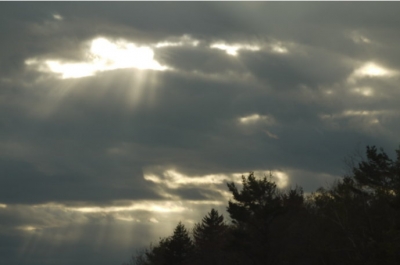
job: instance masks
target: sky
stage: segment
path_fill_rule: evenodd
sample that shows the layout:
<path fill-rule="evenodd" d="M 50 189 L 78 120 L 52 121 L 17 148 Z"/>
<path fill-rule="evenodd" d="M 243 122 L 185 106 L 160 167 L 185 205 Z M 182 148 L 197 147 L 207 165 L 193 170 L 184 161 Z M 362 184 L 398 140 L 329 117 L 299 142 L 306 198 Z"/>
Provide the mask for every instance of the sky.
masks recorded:
<path fill-rule="evenodd" d="M 90 265 L 121 264 L 139 249 L 170 234 L 180 220 L 190 229 L 212 208 L 218 209 L 230 221 L 225 209 L 230 198 L 226 182 L 241 182 L 241 176 L 253 171 L 260 177 L 269 176 L 284 190 L 299 184 L 307 194 L 350 173 L 347 161 L 362 154 L 368 144 L 383 147 L 391 157 L 400 143 L 400 49 L 400 30 L 399 3 L 357 2 L 290 2 L 181 3 L 107 2 L 44 2 L 38 3 L 0 2 L 0 263 L 11 265 Z"/>

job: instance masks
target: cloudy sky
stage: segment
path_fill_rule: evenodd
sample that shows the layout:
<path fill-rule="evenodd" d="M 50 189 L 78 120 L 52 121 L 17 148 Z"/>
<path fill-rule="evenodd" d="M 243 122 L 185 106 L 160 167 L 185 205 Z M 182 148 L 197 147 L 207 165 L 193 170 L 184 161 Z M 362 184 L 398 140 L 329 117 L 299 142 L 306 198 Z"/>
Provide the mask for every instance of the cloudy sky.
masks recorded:
<path fill-rule="evenodd" d="M 1 3 L 0 11 L 0 263 L 12 265 L 91 265 L 120 264 L 128 259 L 135 249 L 170 234 L 179 220 L 190 227 L 213 207 L 224 213 L 229 197 L 226 186 L 227 181 L 240 181 L 240 175 L 253 171 L 262 176 L 271 172 L 280 189 L 299 184 L 309 193 L 347 173 L 345 158 L 371 145 L 383 147 L 392 156 L 400 141 L 400 60 L 399 3 L 59 3 Z"/>

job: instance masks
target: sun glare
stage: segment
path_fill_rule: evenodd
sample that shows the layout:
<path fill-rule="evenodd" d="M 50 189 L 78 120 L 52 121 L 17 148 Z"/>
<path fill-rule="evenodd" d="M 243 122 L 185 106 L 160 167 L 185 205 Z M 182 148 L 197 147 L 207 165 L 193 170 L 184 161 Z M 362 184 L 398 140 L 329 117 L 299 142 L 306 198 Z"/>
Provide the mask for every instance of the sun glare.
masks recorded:
<path fill-rule="evenodd" d="M 24 62 L 28 65 L 35 65 L 39 71 L 48 71 L 60 74 L 62 79 L 77 78 L 94 75 L 98 72 L 127 68 L 146 69 L 160 71 L 168 70 L 168 67 L 162 65 L 154 59 L 154 52 L 150 47 L 144 46 L 137 46 L 136 44 L 128 42 L 124 40 L 120 40 L 114 41 L 102 37 L 91 40 L 90 47 L 86 52 L 86 59 L 80 62 L 68 62 L 61 60 L 54 59 L 48 60 L 41 60 L 34 58 L 29 59 Z"/>
<path fill-rule="evenodd" d="M 354 71 L 349 77 L 348 81 L 352 82 L 353 84 L 356 80 L 361 79 L 367 77 L 372 78 L 376 78 L 391 77 L 397 74 L 396 71 L 385 68 L 373 62 L 368 62 L 363 65 L 355 70 Z"/>
<path fill-rule="evenodd" d="M 132 67 L 140 69 L 164 70 L 168 68 L 164 66 L 161 66 L 158 62 L 154 60 L 154 53 L 152 49 L 148 47 L 137 47 L 135 44 L 124 41 L 118 41 L 114 43 L 104 38 L 99 38 L 92 41 L 91 50 L 92 55 L 94 55 L 94 61 L 100 64 L 105 70 L 109 70 L 121 68 L 130 68 Z"/>
<path fill-rule="evenodd" d="M 383 68 L 372 63 L 370 64 L 368 64 L 361 68 L 358 73 L 361 75 L 370 76 L 384 76 L 389 74 L 389 71 Z"/>

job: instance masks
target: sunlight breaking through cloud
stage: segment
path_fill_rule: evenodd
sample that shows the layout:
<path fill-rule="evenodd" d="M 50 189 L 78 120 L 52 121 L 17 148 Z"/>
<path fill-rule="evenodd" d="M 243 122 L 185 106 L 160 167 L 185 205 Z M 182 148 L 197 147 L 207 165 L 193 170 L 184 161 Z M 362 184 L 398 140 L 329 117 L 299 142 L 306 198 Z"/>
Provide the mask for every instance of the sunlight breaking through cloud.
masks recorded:
<path fill-rule="evenodd" d="M 276 183 L 277 187 L 281 189 L 286 188 L 289 184 L 289 175 L 286 173 L 280 170 L 268 171 L 260 170 L 258 170 L 254 172 L 255 176 L 260 177 L 267 177 L 268 180 L 273 181 Z"/>
<path fill-rule="evenodd" d="M 271 51 L 274 53 L 284 54 L 288 53 L 288 49 L 280 43 L 276 43 L 278 44 L 273 44 L 271 47 Z"/>
<path fill-rule="evenodd" d="M 140 220 L 138 219 L 136 219 L 131 216 L 126 214 L 117 213 L 114 215 L 115 219 L 128 222 L 140 222 Z"/>
<path fill-rule="evenodd" d="M 162 172 L 162 176 L 158 175 L 154 173 L 148 173 L 144 175 L 144 179 L 151 182 L 161 184 L 165 184 L 168 188 L 175 189 L 187 185 L 198 185 L 217 184 L 221 184 L 226 181 L 230 181 L 232 180 L 232 176 L 225 174 L 213 174 L 201 176 L 187 176 L 173 169 L 169 169 Z M 233 177 L 236 177 L 236 181 L 239 180 L 241 175 L 235 174 Z"/>
<path fill-rule="evenodd" d="M 366 97 L 369 97 L 374 95 L 374 92 L 372 88 L 370 87 L 356 87 L 358 88 L 354 88 L 352 91 Z"/>
<path fill-rule="evenodd" d="M 199 40 L 195 39 L 194 39 L 188 35 L 183 35 L 182 37 L 173 39 L 166 41 L 160 42 L 155 45 L 156 48 L 172 47 L 181 46 L 191 46 L 196 47 L 200 42 Z"/>
<path fill-rule="evenodd" d="M 144 179 L 157 184 L 157 188 L 161 196 L 172 198 L 170 199 L 178 200 L 180 196 L 174 196 L 174 190 L 188 188 L 192 187 L 201 188 L 205 190 L 216 192 L 221 197 L 217 198 L 209 197 L 205 200 L 196 200 L 198 201 L 185 200 L 186 202 L 206 204 L 221 204 L 225 203 L 220 198 L 230 198 L 231 194 L 226 189 L 226 183 L 230 182 L 234 182 L 241 185 L 242 181 L 242 176 L 247 176 L 249 172 L 226 174 L 211 174 L 199 176 L 188 176 L 174 169 L 157 169 L 153 171 L 152 167 L 146 170 L 145 169 Z M 260 177 L 269 176 L 273 182 L 274 180 L 279 188 L 285 188 L 289 183 L 289 177 L 287 173 L 279 170 L 272 171 L 255 171 L 256 176 Z"/>
<path fill-rule="evenodd" d="M 352 117 L 368 117 L 373 118 L 379 115 L 386 115 L 390 114 L 390 112 L 382 110 L 378 111 L 360 110 L 346 110 L 340 113 L 330 114 L 320 114 L 319 117 L 323 120 L 329 120 L 345 118 Z"/>
<path fill-rule="evenodd" d="M 68 210 L 86 213 L 108 213 L 128 211 L 141 211 L 160 212 L 164 213 L 173 212 L 179 212 L 184 211 L 185 208 L 181 206 L 174 202 L 168 201 L 153 202 L 147 201 L 143 201 L 141 202 L 134 202 L 130 205 L 126 206 L 120 206 L 98 207 L 67 207 Z"/>
<path fill-rule="evenodd" d="M 223 50 L 224 51 L 229 55 L 233 56 L 237 56 L 239 50 L 257 51 L 261 50 L 259 46 L 243 44 L 227 44 L 222 42 L 218 42 L 210 45 L 210 48 Z"/>
<path fill-rule="evenodd" d="M 19 230 L 21 230 L 27 232 L 35 232 L 35 231 L 40 229 L 38 228 L 33 226 L 29 226 L 30 225 L 26 226 L 21 226 L 15 227 Z"/>
<path fill-rule="evenodd" d="M 61 15 L 57 14 L 53 14 L 53 18 L 56 20 L 63 20 L 63 17 Z"/>
<path fill-rule="evenodd" d="M 354 72 L 349 76 L 348 81 L 351 83 L 353 83 L 360 79 L 368 77 L 371 78 L 376 78 L 391 77 L 398 74 L 397 73 L 397 72 L 393 70 L 389 69 L 386 68 L 373 62 L 369 62 L 364 64 L 360 67 L 354 70 Z"/>
<path fill-rule="evenodd" d="M 159 221 L 155 218 L 153 217 L 149 219 L 150 222 L 155 223 L 159 223 Z"/>
<path fill-rule="evenodd" d="M 33 66 L 40 71 L 61 74 L 61 79 L 76 78 L 95 75 L 97 72 L 108 71 L 118 69 L 130 68 L 145 69 L 161 71 L 169 69 L 168 67 L 162 65 L 154 59 L 154 51 L 150 47 L 144 46 L 138 46 L 125 40 L 110 40 L 102 36 L 91 41 L 90 47 L 86 52 L 86 58 L 80 62 L 71 62 L 55 59 L 49 59 L 31 58 L 25 61 L 25 64 L 29 66 Z"/>
<path fill-rule="evenodd" d="M 274 120 L 270 117 L 265 115 L 260 115 L 256 113 L 247 116 L 241 117 L 238 119 L 240 123 L 245 124 L 255 123 L 260 122 L 267 122 L 272 123 L 273 121 Z"/>
<path fill-rule="evenodd" d="M 395 119 L 398 114 L 397 112 L 389 110 L 357 110 L 349 109 L 341 112 L 330 114 L 319 114 L 320 119 L 324 122 L 331 128 L 337 130 L 343 130 L 347 129 L 359 131 L 362 131 L 370 135 L 379 135 L 382 137 L 392 137 L 392 132 L 384 127 L 384 123 L 388 120 Z"/>
<path fill-rule="evenodd" d="M 389 71 L 385 69 L 384 68 L 372 63 L 369 63 L 360 68 L 355 71 L 356 75 L 365 76 L 372 76 L 370 77 L 379 76 L 385 76 L 389 75 Z"/>

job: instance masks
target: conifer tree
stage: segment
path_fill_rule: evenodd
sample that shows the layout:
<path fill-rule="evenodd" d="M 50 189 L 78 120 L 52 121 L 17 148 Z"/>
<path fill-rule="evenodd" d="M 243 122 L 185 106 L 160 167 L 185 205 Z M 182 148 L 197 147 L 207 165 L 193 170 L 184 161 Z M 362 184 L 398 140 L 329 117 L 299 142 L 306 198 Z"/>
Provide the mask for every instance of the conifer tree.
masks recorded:
<path fill-rule="evenodd" d="M 190 258 L 193 252 L 194 246 L 192 241 L 187 230 L 183 224 L 179 222 L 174 231 L 173 236 L 169 237 L 166 246 L 165 257 L 166 265 L 180 265 L 185 264 Z"/>
<path fill-rule="evenodd" d="M 391 160 L 382 148 L 379 153 L 375 146 L 367 146 L 367 160 L 359 163 L 357 167 L 353 168 L 354 178 L 361 188 L 362 191 L 367 192 L 386 201 L 392 206 L 400 210 L 400 149 L 396 150 L 397 158 L 396 160 Z"/>
<path fill-rule="evenodd" d="M 305 199 L 301 186 L 284 192 L 278 190 L 276 184 L 266 178 L 256 179 L 253 173 L 246 177 L 242 177 L 242 190 L 233 183 L 228 183 L 228 187 L 233 196 L 232 200 L 228 202 L 227 210 L 232 220 L 229 225 L 225 225 L 223 216 L 213 209 L 193 228 L 194 243 L 190 238 L 188 232 L 182 223 L 178 224 L 170 237 L 164 238 L 156 245 L 149 248 L 132 258 L 130 264 L 141 265 L 198 265 L 202 264 L 217 265 L 228 264 L 237 265 L 248 264 L 256 265 L 273 264 L 277 265 L 290 264 L 338 264 L 371 265 L 379 264 L 396 265 L 400 262 L 400 150 L 396 150 L 397 158 L 393 161 L 382 149 L 378 151 L 375 147 L 367 147 L 367 158 L 353 167 L 352 174 L 337 181 L 329 188 L 321 188 Z"/>
<path fill-rule="evenodd" d="M 281 210 L 281 199 L 278 193 L 276 184 L 265 177 L 262 179 L 256 179 L 253 172 L 246 178 L 242 176 L 243 189 L 239 191 L 233 182 L 227 184 L 230 191 L 232 192 L 234 201 L 229 201 L 227 209 L 234 223 L 240 224 L 247 224 L 260 225 L 261 221 L 263 226 L 267 225 Z"/>
<path fill-rule="evenodd" d="M 196 245 L 201 247 L 206 246 L 214 245 L 220 240 L 220 236 L 222 236 L 225 231 L 227 227 L 224 222 L 224 218 L 223 215 L 219 215 L 218 210 L 212 209 L 204 218 L 203 216 L 202 222 L 195 225 L 193 232 L 195 243 Z"/>
<path fill-rule="evenodd" d="M 276 184 L 265 177 L 262 179 L 256 179 L 253 172 L 246 178 L 242 176 L 243 189 L 239 191 L 233 182 L 227 184 L 229 189 L 233 195 L 233 201 L 229 201 L 227 209 L 233 222 L 236 226 L 234 233 L 234 239 L 231 244 L 232 248 L 242 251 L 253 264 L 262 264 L 269 262 L 271 255 L 269 249 L 269 227 L 271 223 L 276 217 L 282 213 L 282 199 L 278 192 Z"/>
<path fill-rule="evenodd" d="M 193 231 L 194 240 L 196 248 L 196 260 L 198 264 L 208 264 L 212 265 L 219 264 L 225 264 L 226 260 L 224 258 L 223 249 L 226 238 L 227 225 L 224 223 L 224 219 L 223 215 L 219 215 L 218 210 L 212 209 L 207 215 L 203 217 L 202 222 L 195 224 Z"/>

